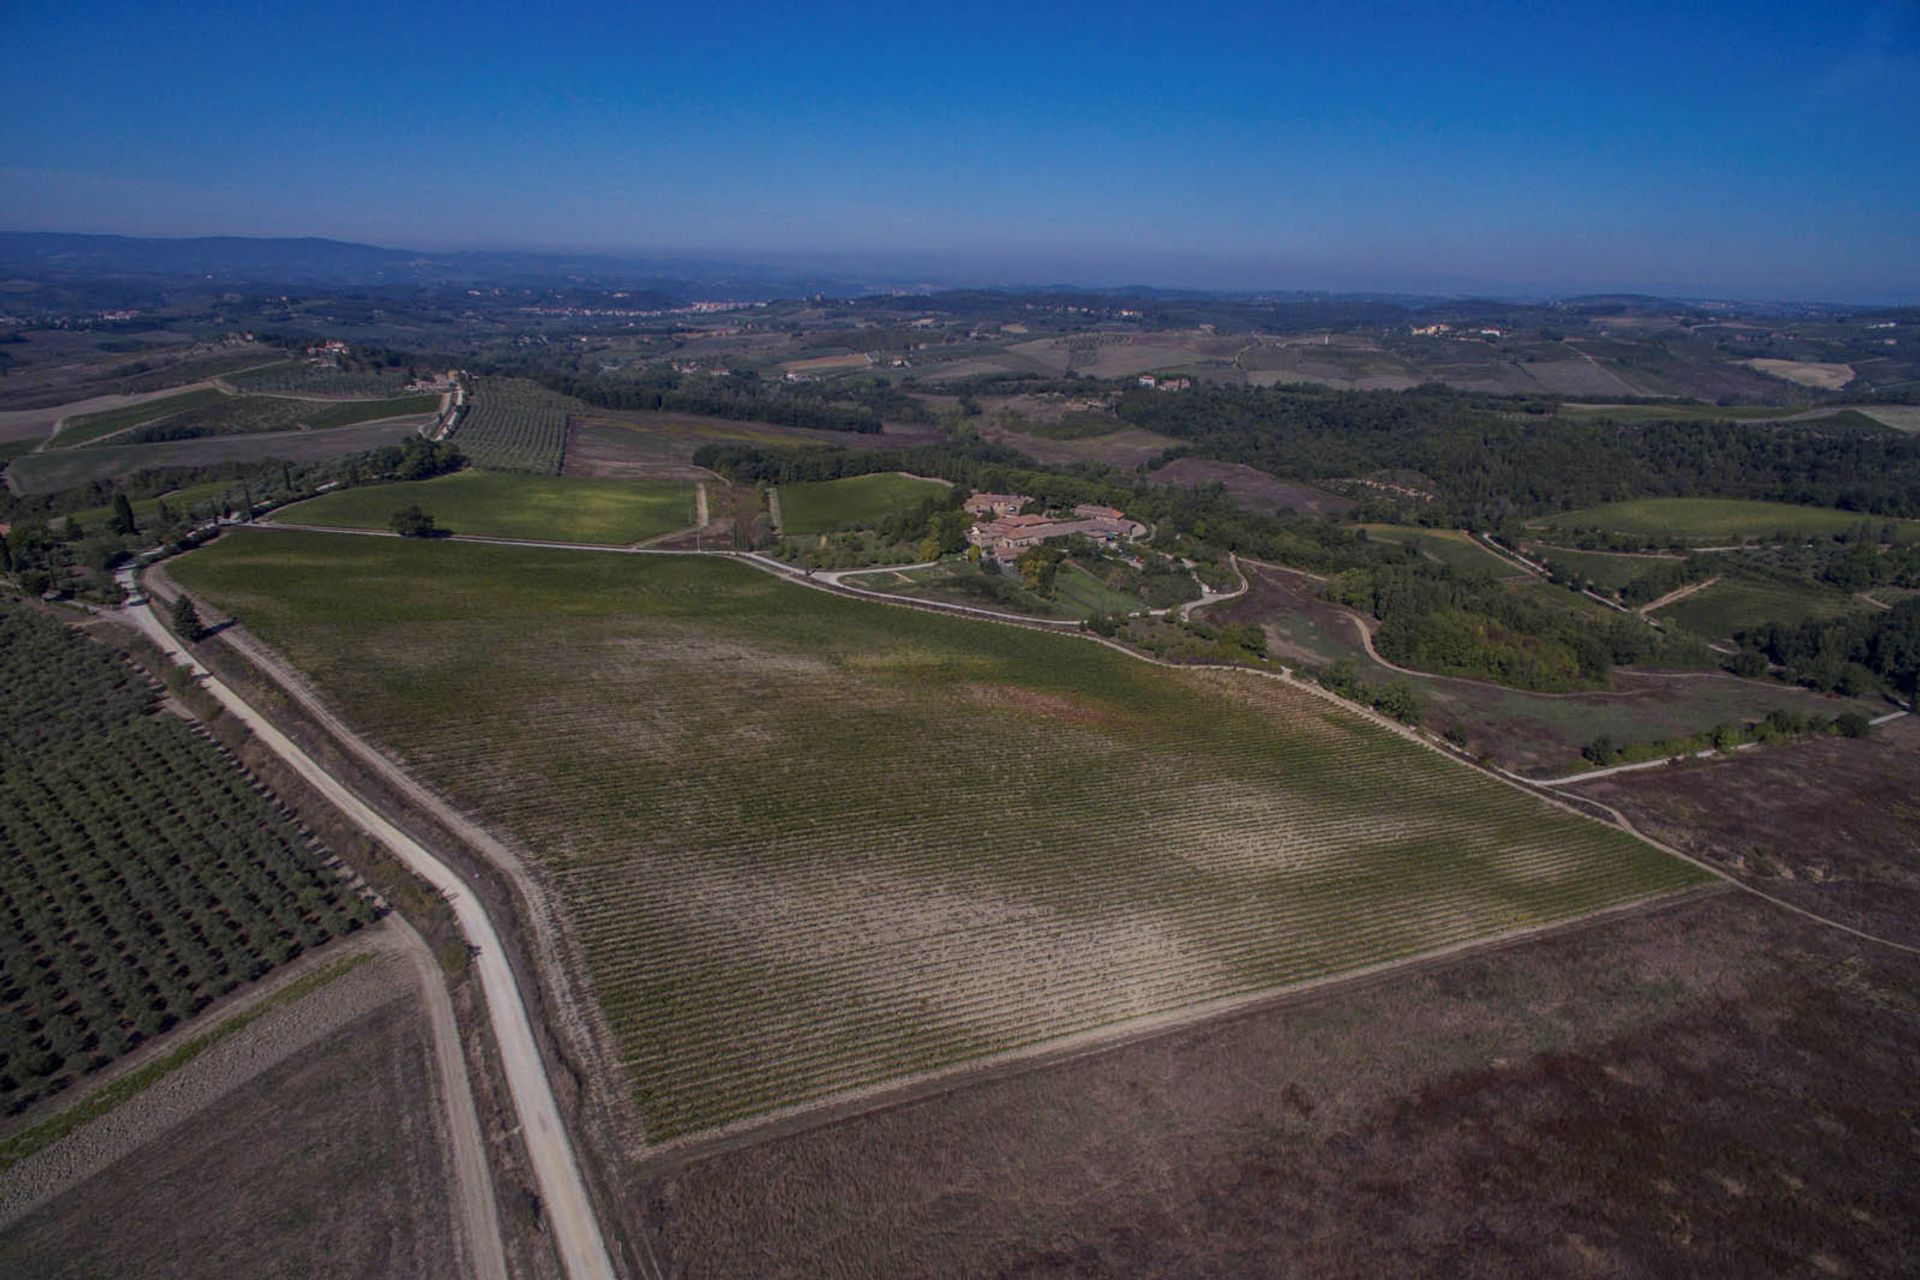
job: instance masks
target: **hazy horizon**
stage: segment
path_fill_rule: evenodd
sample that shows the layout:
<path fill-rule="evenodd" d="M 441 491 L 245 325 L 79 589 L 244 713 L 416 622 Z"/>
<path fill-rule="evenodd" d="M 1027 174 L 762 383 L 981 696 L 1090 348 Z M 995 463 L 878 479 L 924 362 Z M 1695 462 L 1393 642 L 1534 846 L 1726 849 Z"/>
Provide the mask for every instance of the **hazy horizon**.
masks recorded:
<path fill-rule="evenodd" d="M 1794 8 L 1617 6 L 1605 20 L 1497 6 L 1416 14 L 1366 6 L 1292 14 L 1248 5 L 1071 5 L 1051 12 L 953 7 L 929 14 L 829 6 L 778 15 L 726 4 L 692 13 L 607 6 L 540 18 L 516 10 L 430 6 L 402 24 L 380 9 L 337 6 L 325 18 L 209 5 L 183 15 L 28 3 L 10 6 L 1 97 L 16 125 L 0 142 L 0 225 L 26 230 L 179 236 L 315 236 L 434 252 L 479 249 L 836 262 L 857 273 L 943 276 L 942 283 L 1552 296 L 1594 292 L 1873 304 L 1920 303 L 1920 174 L 1901 160 L 1920 140 L 1909 85 L 1920 81 L 1920 21 L 1911 2 Z"/>

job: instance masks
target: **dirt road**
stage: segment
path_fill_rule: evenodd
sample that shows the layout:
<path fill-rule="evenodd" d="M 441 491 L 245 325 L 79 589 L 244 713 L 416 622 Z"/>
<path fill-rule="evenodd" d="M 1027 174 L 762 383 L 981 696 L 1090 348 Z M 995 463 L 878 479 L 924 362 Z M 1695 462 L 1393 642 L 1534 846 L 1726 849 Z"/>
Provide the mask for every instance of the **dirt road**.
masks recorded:
<path fill-rule="evenodd" d="M 347 816 L 441 893 L 476 952 L 474 966 L 480 977 L 505 1074 L 556 1246 L 569 1280 L 613 1280 L 615 1272 L 544 1069 L 522 997 L 497 934 L 480 901 L 450 867 L 363 802 L 202 665 L 155 617 L 151 608 L 143 605 L 126 608 L 125 618 L 193 673 L 202 686 L 269 748 Z"/>

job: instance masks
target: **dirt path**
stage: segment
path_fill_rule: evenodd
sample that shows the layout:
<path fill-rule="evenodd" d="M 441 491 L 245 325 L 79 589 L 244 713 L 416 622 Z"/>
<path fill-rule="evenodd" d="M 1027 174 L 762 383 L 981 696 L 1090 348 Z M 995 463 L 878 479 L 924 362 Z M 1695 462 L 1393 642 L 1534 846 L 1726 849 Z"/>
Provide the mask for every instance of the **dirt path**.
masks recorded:
<path fill-rule="evenodd" d="M 1250 589 L 1250 584 L 1244 572 L 1240 569 L 1236 554 L 1230 553 L 1229 563 L 1240 579 L 1240 586 L 1232 591 L 1219 594 L 1209 594 L 1202 583 L 1203 598 L 1179 606 L 1178 617 L 1183 620 L 1189 618 L 1193 610 L 1236 599 L 1246 594 Z"/>
<path fill-rule="evenodd" d="M 1659 609 L 1667 606 L 1714 585 L 1722 579 L 1719 574 L 1702 581 L 1684 586 L 1640 607 L 1638 612 L 1644 617 Z"/>
<path fill-rule="evenodd" d="M 459 1213 L 465 1228 L 473 1274 L 481 1280 L 507 1280 L 508 1275 L 496 1196 L 464 1053 L 444 975 L 434 955 L 418 932 L 395 912 L 387 920 L 403 940 L 403 950 L 417 984 L 430 1028 L 446 1107 L 451 1161 L 457 1185 Z"/>
<path fill-rule="evenodd" d="M 695 519 L 696 527 L 702 529 L 709 527 L 710 521 L 708 490 L 705 482 L 697 482 L 695 488 Z"/>
<path fill-rule="evenodd" d="M 474 959 L 526 1148 L 539 1184 L 543 1208 L 567 1275 L 573 1280 L 614 1280 L 613 1267 L 545 1070 L 524 1002 L 495 928 L 480 900 L 450 867 L 359 798 L 224 683 L 207 671 L 155 616 L 149 605 L 124 609 L 125 618 L 195 675 L 196 680 L 263 743 L 351 820 L 442 893 L 476 952 Z M 407 794 L 438 810 L 446 808 L 416 783 L 408 783 Z M 381 758 L 357 736 L 344 738 L 376 763 Z M 505 850 L 489 837 L 487 845 Z M 462 819 L 459 829 L 473 827 Z"/>

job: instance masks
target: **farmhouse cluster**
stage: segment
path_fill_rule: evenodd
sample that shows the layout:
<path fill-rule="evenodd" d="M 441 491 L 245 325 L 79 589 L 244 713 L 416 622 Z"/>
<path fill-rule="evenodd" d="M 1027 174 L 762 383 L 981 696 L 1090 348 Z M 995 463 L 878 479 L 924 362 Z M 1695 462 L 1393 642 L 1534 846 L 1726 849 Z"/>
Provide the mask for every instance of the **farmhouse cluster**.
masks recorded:
<path fill-rule="evenodd" d="M 1072 518 L 1049 514 L 1020 514 L 1033 500 L 1024 495 L 980 493 L 967 498 L 965 508 L 976 520 L 967 533 L 968 542 L 999 560 L 1014 560 L 1031 548 L 1052 539 L 1078 535 L 1111 545 L 1141 535 L 1145 528 L 1115 508 L 1086 504 L 1075 506 Z"/>

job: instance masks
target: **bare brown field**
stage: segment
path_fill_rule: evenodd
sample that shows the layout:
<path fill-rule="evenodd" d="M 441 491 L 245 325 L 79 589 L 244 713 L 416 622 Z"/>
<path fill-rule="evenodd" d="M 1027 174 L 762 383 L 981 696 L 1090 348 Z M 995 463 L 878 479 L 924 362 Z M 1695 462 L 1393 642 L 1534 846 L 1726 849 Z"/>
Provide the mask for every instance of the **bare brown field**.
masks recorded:
<path fill-rule="evenodd" d="M 1357 504 L 1350 499 L 1309 485 L 1285 482 L 1251 466 L 1190 457 L 1179 459 L 1151 473 L 1148 478 L 1155 483 L 1195 488 L 1218 483 L 1244 508 L 1261 512 L 1295 511 L 1318 515 L 1343 515 Z"/>
<path fill-rule="evenodd" d="M 1354 985 L 1009 1078 L 999 1078 L 661 1171 L 638 1198 L 674 1275 L 1157 1277 L 1210 1275 L 1486 1277 L 1906 1275 L 1920 1245 L 1920 1171 L 1910 1117 L 1920 1104 L 1920 962 L 1857 942 L 1742 895 L 1721 893 Z"/>
<path fill-rule="evenodd" d="M 1829 363 L 1759 358 L 1740 362 L 1753 370 L 1803 386 L 1827 390 L 1839 390 L 1852 381 L 1855 375 L 1852 367 L 1844 363 Z"/>
<path fill-rule="evenodd" d="M 1128 426 L 1102 436 L 1077 439 L 1052 439 L 1016 432 L 988 422 L 980 427 L 980 435 L 991 442 L 1009 447 L 1047 465 L 1068 465 L 1081 462 L 1095 462 L 1125 470 L 1139 467 L 1180 442 L 1144 429 Z"/>
<path fill-rule="evenodd" d="M 780 368 L 785 371 L 802 374 L 833 372 L 855 369 L 865 369 L 872 365 L 872 360 L 866 354 L 851 354 L 815 357 L 782 362 Z"/>
<path fill-rule="evenodd" d="M 309 1277 L 459 1277 L 463 1256 L 450 1206 L 451 1172 L 432 1086 L 431 1045 L 417 997 L 409 995 L 388 1002 L 258 1077 L 0 1234 L 0 1274 L 46 1278 L 297 1276 Z"/>
<path fill-rule="evenodd" d="M 1639 829 L 1694 856 L 1719 865 L 1773 895 L 1880 936 L 1920 946 L 1920 720 L 1910 716 L 1876 727 L 1867 741 L 1824 738 L 1600 779 L 1571 789 L 1621 810 Z"/>

